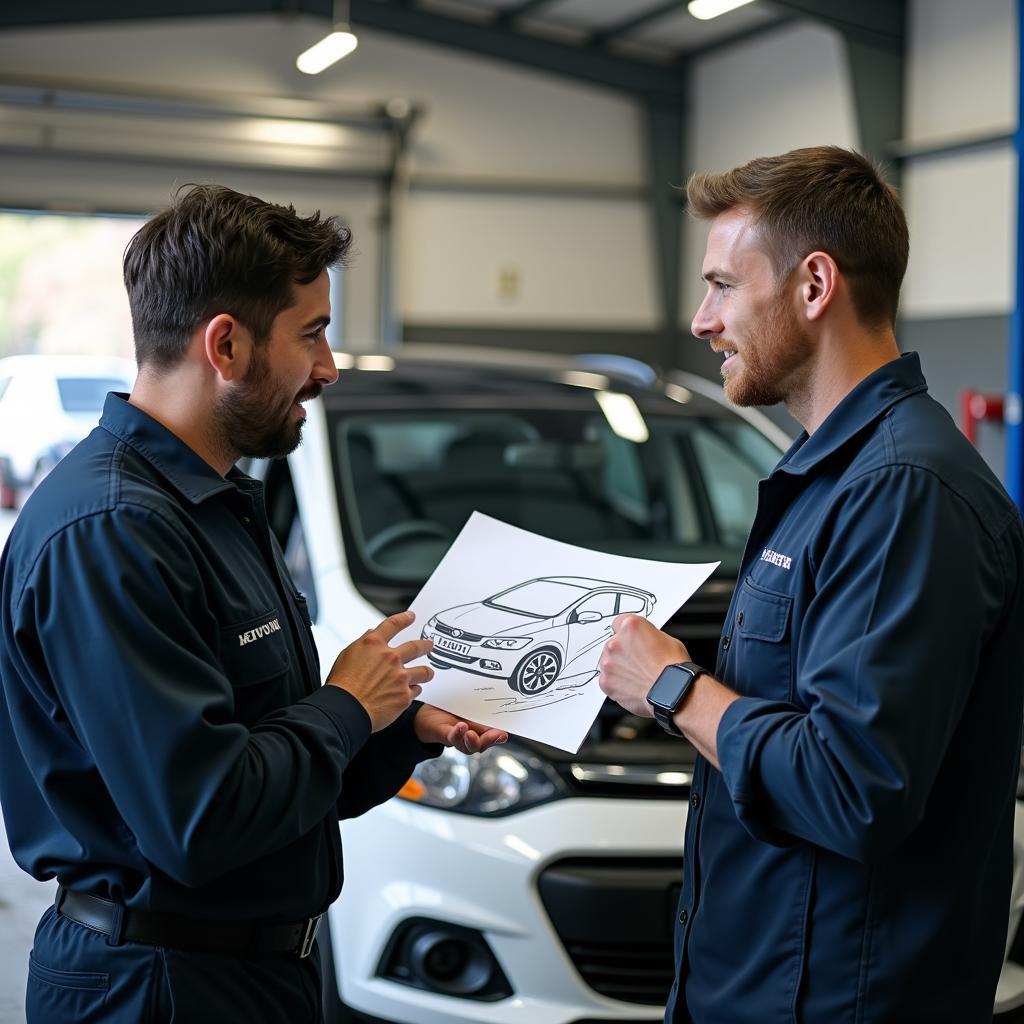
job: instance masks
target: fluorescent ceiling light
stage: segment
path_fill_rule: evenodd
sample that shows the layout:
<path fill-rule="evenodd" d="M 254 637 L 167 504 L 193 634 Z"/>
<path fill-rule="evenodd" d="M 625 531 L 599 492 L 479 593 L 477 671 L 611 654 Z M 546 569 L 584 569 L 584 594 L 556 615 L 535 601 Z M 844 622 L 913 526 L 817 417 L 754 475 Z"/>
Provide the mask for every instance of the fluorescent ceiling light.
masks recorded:
<path fill-rule="evenodd" d="M 610 427 L 617 436 L 636 443 L 645 443 L 649 438 L 649 433 L 642 415 L 633 398 L 627 394 L 605 391 L 596 391 L 595 396 Z"/>
<path fill-rule="evenodd" d="M 687 6 L 689 13 L 694 17 L 700 20 L 709 20 L 752 2 L 752 0 L 690 0 Z"/>
<path fill-rule="evenodd" d="M 358 42 L 357 38 L 345 24 L 336 24 L 333 31 L 298 56 L 296 63 L 298 70 L 311 75 L 318 74 L 356 49 Z"/>

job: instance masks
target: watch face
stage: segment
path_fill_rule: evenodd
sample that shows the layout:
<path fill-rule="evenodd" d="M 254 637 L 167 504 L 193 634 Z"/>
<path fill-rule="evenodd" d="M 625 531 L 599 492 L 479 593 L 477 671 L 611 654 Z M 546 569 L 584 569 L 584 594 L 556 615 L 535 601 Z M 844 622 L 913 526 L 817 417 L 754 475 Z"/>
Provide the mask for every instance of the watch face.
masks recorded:
<path fill-rule="evenodd" d="M 647 699 L 650 704 L 670 712 L 675 710 L 692 678 L 692 672 L 677 665 L 670 665 L 661 673 L 648 693 Z"/>

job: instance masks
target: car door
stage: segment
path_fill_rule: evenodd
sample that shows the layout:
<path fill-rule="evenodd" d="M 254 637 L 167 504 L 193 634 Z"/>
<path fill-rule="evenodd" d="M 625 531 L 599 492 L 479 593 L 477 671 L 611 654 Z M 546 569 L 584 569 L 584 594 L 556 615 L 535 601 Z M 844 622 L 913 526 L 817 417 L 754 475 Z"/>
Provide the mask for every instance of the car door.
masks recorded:
<path fill-rule="evenodd" d="M 612 633 L 612 624 L 615 614 L 617 593 L 609 591 L 594 594 L 580 602 L 569 616 L 568 629 L 567 657 L 566 662 L 571 674 L 596 670 L 600 655 L 600 649 Z M 592 621 L 580 621 L 581 615 L 585 620 L 596 614 L 600 617 Z"/>

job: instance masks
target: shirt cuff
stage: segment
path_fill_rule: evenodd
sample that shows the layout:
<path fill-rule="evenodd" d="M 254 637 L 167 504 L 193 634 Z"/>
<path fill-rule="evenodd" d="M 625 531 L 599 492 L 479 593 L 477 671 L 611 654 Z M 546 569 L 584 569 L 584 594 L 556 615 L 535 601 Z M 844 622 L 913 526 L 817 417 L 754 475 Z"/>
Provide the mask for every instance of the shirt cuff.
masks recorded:
<path fill-rule="evenodd" d="M 332 721 L 338 730 L 349 742 L 349 757 L 353 756 L 368 740 L 372 731 L 371 719 L 363 706 L 354 695 L 340 687 L 332 685 L 322 685 L 302 702 L 314 705 Z"/>
<path fill-rule="evenodd" d="M 727 707 L 720 720 L 716 736 L 716 750 L 721 773 L 738 819 L 746 830 L 757 840 L 779 847 L 795 845 L 796 838 L 771 822 L 772 802 L 759 771 L 762 748 L 777 727 L 780 712 L 791 718 L 793 710 L 791 706 L 757 698 L 741 697 Z"/>

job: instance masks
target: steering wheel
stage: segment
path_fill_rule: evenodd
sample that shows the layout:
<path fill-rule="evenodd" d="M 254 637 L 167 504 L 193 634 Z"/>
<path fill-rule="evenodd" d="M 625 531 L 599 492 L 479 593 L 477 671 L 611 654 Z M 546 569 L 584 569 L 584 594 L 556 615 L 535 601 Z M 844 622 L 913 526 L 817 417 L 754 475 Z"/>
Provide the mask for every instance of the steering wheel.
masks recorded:
<path fill-rule="evenodd" d="M 385 549 L 415 538 L 442 540 L 449 543 L 454 539 L 450 530 L 442 524 L 430 520 L 414 519 L 395 523 L 376 534 L 367 541 L 366 550 L 368 555 L 376 560 Z"/>

